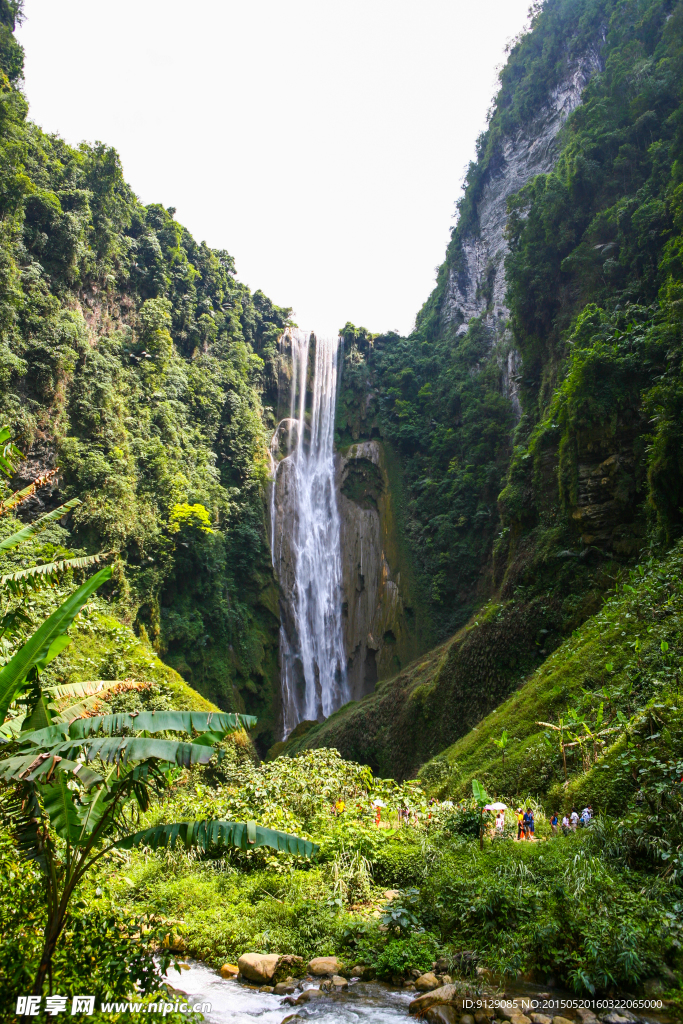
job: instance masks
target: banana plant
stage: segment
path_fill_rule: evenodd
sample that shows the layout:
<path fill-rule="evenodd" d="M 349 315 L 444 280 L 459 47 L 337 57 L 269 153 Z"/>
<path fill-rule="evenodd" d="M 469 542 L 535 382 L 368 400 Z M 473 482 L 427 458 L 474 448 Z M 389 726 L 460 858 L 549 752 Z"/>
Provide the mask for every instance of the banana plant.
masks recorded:
<path fill-rule="evenodd" d="M 499 739 L 492 737 L 490 738 L 492 743 L 498 747 L 502 754 L 503 769 L 505 764 L 505 752 L 509 742 L 508 733 L 504 728 Z"/>
<path fill-rule="evenodd" d="M 480 850 L 483 851 L 484 831 L 484 811 L 486 804 L 490 803 L 491 799 L 482 785 L 477 780 L 473 779 L 472 782 L 473 795 L 475 802 L 480 814 L 479 825 L 479 830 Z"/>
<path fill-rule="evenodd" d="M 13 832 L 24 857 L 34 860 L 42 872 L 47 911 L 42 953 L 33 988 L 33 995 L 41 995 L 51 969 L 52 958 L 63 930 L 71 898 L 77 886 L 100 859 L 114 849 L 175 847 L 176 843 L 205 850 L 232 847 L 247 850 L 262 846 L 311 859 L 319 847 L 310 841 L 249 822 L 210 820 L 177 822 L 139 829 L 138 814 L 148 810 L 154 798 L 169 789 L 175 769 L 206 763 L 216 754 L 216 745 L 230 733 L 254 726 L 256 719 L 239 714 L 174 711 L 118 713 L 58 722 L 51 720 L 49 706 L 44 707 L 49 725 L 20 733 L 17 749 L 0 764 L 0 781 L 14 789 L 12 810 Z M 88 767 L 96 761 L 99 772 Z M 103 776 L 101 768 L 111 766 Z"/>

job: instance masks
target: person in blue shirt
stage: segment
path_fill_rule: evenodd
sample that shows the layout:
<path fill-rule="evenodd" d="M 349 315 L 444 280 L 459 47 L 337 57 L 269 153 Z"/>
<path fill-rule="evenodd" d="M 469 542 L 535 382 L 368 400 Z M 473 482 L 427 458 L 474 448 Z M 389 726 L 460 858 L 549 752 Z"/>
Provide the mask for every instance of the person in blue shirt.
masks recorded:
<path fill-rule="evenodd" d="M 557 834 L 558 816 L 555 811 L 552 816 L 550 822 L 553 836 Z"/>
<path fill-rule="evenodd" d="M 533 811 L 531 808 L 527 808 L 528 828 L 527 834 L 527 838 L 534 839 L 535 823 Z"/>

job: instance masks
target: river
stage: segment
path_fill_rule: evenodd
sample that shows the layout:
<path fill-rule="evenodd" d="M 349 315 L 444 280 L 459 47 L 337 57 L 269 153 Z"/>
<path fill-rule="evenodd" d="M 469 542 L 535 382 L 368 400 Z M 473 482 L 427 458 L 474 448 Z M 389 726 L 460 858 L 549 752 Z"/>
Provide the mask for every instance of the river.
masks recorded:
<path fill-rule="evenodd" d="M 407 1006 L 416 993 L 392 989 L 382 984 L 361 982 L 353 982 L 345 993 L 324 996 L 317 1001 L 297 1007 L 284 1002 L 284 998 L 260 991 L 233 980 L 225 980 L 215 971 L 203 964 L 189 961 L 189 970 L 183 969 L 181 976 L 172 968 L 166 975 L 167 982 L 177 991 L 185 993 L 194 1002 L 206 1002 L 211 1004 L 212 1010 L 204 1013 L 205 1020 L 211 1024 L 279 1024 L 286 1018 L 294 1014 L 302 1021 L 314 1021 L 319 1024 L 405 1024 L 408 1019 Z"/>

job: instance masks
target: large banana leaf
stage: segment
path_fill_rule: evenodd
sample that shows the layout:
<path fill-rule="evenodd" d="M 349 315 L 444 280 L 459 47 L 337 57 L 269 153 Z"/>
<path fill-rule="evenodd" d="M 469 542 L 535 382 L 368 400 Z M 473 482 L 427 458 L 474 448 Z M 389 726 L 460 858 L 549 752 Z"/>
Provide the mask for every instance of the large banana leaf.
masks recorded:
<path fill-rule="evenodd" d="M 49 523 L 62 517 L 73 508 L 81 504 L 80 498 L 73 498 L 55 510 L 42 516 L 34 522 L 28 525 L 0 542 L 0 553 L 11 549 L 40 532 L 47 527 Z"/>
<path fill-rule="evenodd" d="M 52 686 L 44 687 L 50 694 L 53 699 L 58 700 L 68 697 L 88 697 L 105 692 L 105 691 L 121 684 L 124 680 L 91 680 L 65 684 L 56 684 Z"/>
<path fill-rule="evenodd" d="M 0 722 L 4 721 L 8 709 L 18 688 L 34 665 L 46 656 L 54 639 L 66 631 L 72 623 L 76 615 L 94 591 L 112 575 L 112 568 L 108 565 L 88 580 L 61 605 L 17 652 L 7 665 L 0 672 Z"/>
<path fill-rule="evenodd" d="M 169 732 L 197 733 L 212 732 L 220 737 L 239 730 L 252 728 L 257 719 L 252 716 L 222 712 L 158 711 L 157 712 L 123 713 L 80 719 L 67 726 L 53 726 L 50 731 L 42 729 L 21 738 L 38 745 L 52 745 L 60 739 L 83 739 L 100 734 L 107 736 L 122 736 L 132 731 L 152 733 Z"/>
<path fill-rule="evenodd" d="M 7 782 L 31 781 L 45 782 L 54 775 L 65 773 L 70 773 L 78 776 L 80 782 L 87 788 L 102 782 L 101 776 L 86 767 L 81 762 L 60 756 L 56 751 L 44 752 L 37 754 L 34 750 L 27 753 L 21 753 L 9 758 L 0 761 L 0 780 Z"/>
<path fill-rule="evenodd" d="M 198 763 L 207 764 L 215 753 L 213 748 L 198 743 L 164 740 L 148 737 L 96 737 L 83 740 L 69 740 L 52 748 L 49 754 L 74 759 L 83 754 L 87 763 L 99 758 L 106 763 L 110 763 L 141 761 L 151 758 L 185 767 L 189 767 Z M 73 722 L 71 727 L 79 723 Z"/>
<path fill-rule="evenodd" d="M 143 845 L 155 849 L 168 846 L 173 849 L 179 840 L 186 848 L 197 847 L 205 850 L 211 847 L 234 847 L 244 850 L 266 846 L 278 851 L 309 858 L 315 856 L 320 848 L 317 844 L 293 835 L 269 829 L 252 822 L 246 823 L 215 820 L 204 820 L 155 826 L 126 837 L 115 844 L 118 848 L 129 849 Z"/>
<path fill-rule="evenodd" d="M 72 844 L 77 843 L 82 828 L 80 819 L 72 791 L 68 787 L 65 772 L 60 772 L 53 782 L 39 786 L 39 791 L 42 797 L 44 809 L 49 817 L 51 825 L 55 830 L 60 838 Z"/>
<path fill-rule="evenodd" d="M 86 568 L 99 563 L 112 552 L 101 552 L 93 555 L 76 557 L 30 567 L 0 577 L 0 587 L 6 588 L 15 596 L 21 596 L 57 582 L 61 574 L 69 568 Z"/>

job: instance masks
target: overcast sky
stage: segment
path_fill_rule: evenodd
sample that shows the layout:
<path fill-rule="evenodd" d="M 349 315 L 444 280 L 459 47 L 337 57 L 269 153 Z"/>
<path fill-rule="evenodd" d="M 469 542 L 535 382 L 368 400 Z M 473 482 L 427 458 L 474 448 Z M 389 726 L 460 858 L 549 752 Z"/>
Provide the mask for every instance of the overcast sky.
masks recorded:
<path fill-rule="evenodd" d="M 348 319 L 373 331 L 395 329 L 407 334 L 433 285 L 436 267 L 442 261 L 462 179 L 496 89 L 496 69 L 504 59 L 504 45 L 524 27 L 529 0 L 208 0 L 191 4 L 184 0 L 25 0 L 26 21 L 17 34 L 26 50 L 26 90 L 33 120 L 72 143 L 102 140 L 119 150 L 127 179 L 142 201 L 177 207 L 176 217 L 198 238 L 235 256 L 239 279 L 266 292 L 276 303 L 293 307 L 298 325 L 331 335 Z"/>

